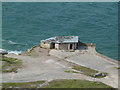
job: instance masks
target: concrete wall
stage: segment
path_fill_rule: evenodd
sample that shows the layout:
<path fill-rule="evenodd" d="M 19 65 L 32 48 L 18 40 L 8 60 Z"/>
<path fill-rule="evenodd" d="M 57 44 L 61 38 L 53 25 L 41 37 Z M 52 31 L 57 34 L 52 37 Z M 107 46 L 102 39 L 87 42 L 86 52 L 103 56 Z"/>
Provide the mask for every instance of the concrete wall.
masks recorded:
<path fill-rule="evenodd" d="M 78 45 L 77 47 L 77 43 L 74 43 L 74 49 L 77 49 Z"/>
<path fill-rule="evenodd" d="M 72 44 L 72 48 L 73 50 L 77 49 L 77 43 L 73 43 L 69 44 L 68 46 L 68 50 L 70 50 L 70 45 Z"/>
<path fill-rule="evenodd" d="M 66 44 L 60 44 L 58 45 L 60 50 L 70 50 L 70 44 L 68 43 Z M 72 45 L 72 50 L 78 49 L 77 48 L 77 43 L 71 43 Z"/>
<path fill-rule="evenodd" d="M 71 43 L 72 45 L 72 49 L 70 49 L 70 44 L 69 43 L 65 43 L 63 44 L 55 44 L 55 49 L 60 50 L 73 50 L 77 49 L 77 43 Z M 49 49 L 53 48 L 52 44 L 44 43 L 42 43 L 39 45 L 43 48 L 45 48 Z"/>
<path fill-rule="evenodd" d="M 55 49 L 58 49 L 59 51 L 59 44 L 55 44 Z"/>
<path fill-rule="evenodd" d="M 68 45 L 70 44 L 59 44 L 59 49 L 62 50 L 68 50 Z"/>

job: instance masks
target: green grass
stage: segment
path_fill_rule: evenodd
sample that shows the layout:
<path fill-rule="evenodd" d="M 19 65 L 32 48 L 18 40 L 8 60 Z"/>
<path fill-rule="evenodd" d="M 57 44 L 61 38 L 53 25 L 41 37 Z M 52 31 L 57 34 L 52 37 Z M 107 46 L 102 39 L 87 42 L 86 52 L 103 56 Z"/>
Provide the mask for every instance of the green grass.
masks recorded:
<path fill-rule="evenodd" d="M 77 65 L 73 65 L 72 68 L 73 69 L 83 72 L 81 73 L 88 76 L 95 77 L 93 75 L 99 72 L 99 71 L 94 70 L 83 66 Z M 102 78 L 108 75 L 108 74 L 103 72 L 102 73 L 106 75 L 104 76 L 98 76 L 94 78 Z"/>
<path fill-rule="evenodd" d="M 120 67 L 115 67 L 116 69 L 120 69 Z"/>
<path fill-rule="evenodd" d="M 2 83 L 2 88 L 7 88 L 11 87 L 14 88 L 18 87 L 23 88 L 35 88 L 41 86 L 39 85 L 45 82 L 46 81 L 36 81 L 34 82 L 28 82 L 14 83 Z"/>
<path fill-rule="evenodd" d="M 65 70 L 65 72 L 72 73 L 78 73 L 78 72 L 70 70 Z"/>
<path fill-rule="evenodd" d="M 71 80 L 54 80 L 50 82 L 49 83 L 49 84 L 42 87 L 43 88 L 113 88 L 109 86 L 100 82 L 95 82 L 84 80 L 77 80 L 73 79 Z M 10 88 L 8 87 L 17 88 L 15 87 L 24 88 L 38 88 L 41 86 L 39 85 L 43 83 L 46 81 L 35 81 L 33 82 L 28 82 L 14 83 L 2 83 L 2 88 Z"/>
<path fill-rule="evenodd" d="M 0 61 L 2 61 L 2 68 L 1 66 L 0 71 L 1 69 L 3 73 L 12 72 L 17 72 L 17 69 L 21 67 L 22 65 L 22 61 L 17 59 L 18 58 L 9 58 L 5 56 L 1 56 Z"/>
<path fill-rule="evenodd" d="M 50 56 L 50 54 L 47 54 L 47 56 Z"/>
<path fill-rule="evenodd" d="M 51 82 L 47 85 L 42 87 L 45 88 L 113 88 L 100 82 L 95 82 L 84 80 L 55 80 Z"/>
<path fill-rule="evenodd" d="M 119 69 L 120 69 L 120 67 L 116 68 Z"/>

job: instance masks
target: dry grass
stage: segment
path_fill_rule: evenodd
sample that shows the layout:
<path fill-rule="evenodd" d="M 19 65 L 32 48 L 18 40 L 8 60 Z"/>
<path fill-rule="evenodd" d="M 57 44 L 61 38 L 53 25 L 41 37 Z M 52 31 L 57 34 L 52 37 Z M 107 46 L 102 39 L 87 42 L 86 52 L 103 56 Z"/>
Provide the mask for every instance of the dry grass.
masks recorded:
<path fill-rule="evenodd" d="M 45 82 L 46 81 L 36 81 L 32 82 L 28 82 L 14 83 L 2 83 L 2 87 L 5 88 L 10 88 L 8 87 L 17 88 L 15 87 L 24 88 L 36 88 L 41 86 L 39 85 Z"/>
<path fill-rule="evenodd" d="M 15 58 L 9 58 L 5 56 L 2 56 L 0 59 L 1 62 L 2 60 L 2 65 L 1 69 L 3 73 L 12 72 L 17 72 L 17 69 L 21 67 L 22 67 L 22 61 Z"/>

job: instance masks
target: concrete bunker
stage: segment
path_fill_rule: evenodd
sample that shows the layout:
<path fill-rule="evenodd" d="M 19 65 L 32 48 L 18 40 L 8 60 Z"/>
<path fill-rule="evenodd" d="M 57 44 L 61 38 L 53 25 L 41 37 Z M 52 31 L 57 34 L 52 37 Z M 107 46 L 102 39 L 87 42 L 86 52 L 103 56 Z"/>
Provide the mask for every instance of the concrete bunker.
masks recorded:
<path fill-rule="evenodd" d="M 74 50 L 78 48 L 79 40 L 78 41 L 78 36 L 59 36 L 55 37 L 49 38 L 45 40 L 41 40 L 40 45 L 42 48 L 52 49 L 63 50 Z"/>

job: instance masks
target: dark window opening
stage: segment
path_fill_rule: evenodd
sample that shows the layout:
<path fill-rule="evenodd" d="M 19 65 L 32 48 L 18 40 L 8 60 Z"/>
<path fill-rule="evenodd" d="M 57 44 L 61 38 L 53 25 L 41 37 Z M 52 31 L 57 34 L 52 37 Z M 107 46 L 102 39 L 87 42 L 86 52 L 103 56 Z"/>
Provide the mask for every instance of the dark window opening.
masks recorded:
<path fill-rule="evenodd" d="M 55 48 L 55 43 L 53 43 L 53 48 Z"/>
<path fill-rule="evenodd" d="M 70 44 L 70 49 L 72 49 L 72 44 Z"/>
<path fill-rule="evenodd" d="M 51 43 L 51 49 L 54 49 L 55 47 L 55 43 Z"/>

